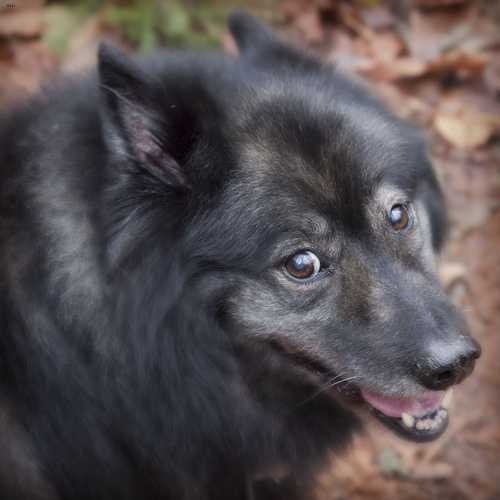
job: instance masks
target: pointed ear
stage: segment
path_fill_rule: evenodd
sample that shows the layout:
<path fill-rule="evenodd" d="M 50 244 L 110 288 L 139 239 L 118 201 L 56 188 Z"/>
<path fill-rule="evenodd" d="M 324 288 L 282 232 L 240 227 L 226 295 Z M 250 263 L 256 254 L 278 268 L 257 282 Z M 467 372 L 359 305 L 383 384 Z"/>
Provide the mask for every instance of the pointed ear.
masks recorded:
<path fill-rule="evenodd" d="M 169 116 L 164 116 L 158 103 L 162 101 L 161 87 L 155 84 L 130 58 L 114 47 L 104 43 L 100 45 L 98 55 L 98 71 L 102 98 L 101 111 L 105 139 L 111 155 L 123 162 L 133 162 L 168 185 L 175 187 L 186 187 L 186 180 L 179 164 L 169 145 Z"/>
<path fill-rule="evenodd" d="M 242 10 L 236 10 L 230 15 L 228 23 L 230 31 L 235 40 L 237 46 L 241 56 L 257 64 L 264 65 L 272 65 L 297 66 L 307 69 L 316 69 L 321 65 L 317 60 L 298 49 L 283 42 L 266 26 L 262 24 L 251 15 Z"/>
<path fill-rule="evenodd" d="M 253 51 L 257 51 L 274 46 L 277 42 L 271 30 L 257 21 L 253 16 L 242 10 L 236 10 L 230 15 L 228 24 L 230 31 L 235 40 L 241 54 L 245 54 Z"/>

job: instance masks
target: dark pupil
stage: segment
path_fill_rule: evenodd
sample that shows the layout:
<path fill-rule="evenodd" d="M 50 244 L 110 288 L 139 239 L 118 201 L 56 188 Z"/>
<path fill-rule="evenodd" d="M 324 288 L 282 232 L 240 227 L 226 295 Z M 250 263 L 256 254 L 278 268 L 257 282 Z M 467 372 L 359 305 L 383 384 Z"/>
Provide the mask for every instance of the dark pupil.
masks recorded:
<path fill-rule="evenodd" d="M 287 266 L 289 273 L 298 278 L 306 278 L 310 276 L 314 273 L 314 265 L 312 257 L 308 254 L 304 253 L 302 254 L 298 254 L 292 257 L 289 262 Z"/>
<path fill-rule="evenodd" d="M 390 212 L 390 221 L 393 226 L 397 229 L 402 229 L 406 227 L 408 223 L 408 216 L 406 208 L 402 205 L 395 205 Z"/>

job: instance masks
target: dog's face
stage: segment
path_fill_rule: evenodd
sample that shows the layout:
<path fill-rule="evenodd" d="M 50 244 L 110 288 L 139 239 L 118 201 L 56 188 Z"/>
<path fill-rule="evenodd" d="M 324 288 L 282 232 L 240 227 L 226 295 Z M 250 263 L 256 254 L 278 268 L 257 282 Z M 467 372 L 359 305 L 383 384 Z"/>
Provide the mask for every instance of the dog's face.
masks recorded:
<path fill-rule="evenodd" d="M 226 190 L 224 204 L 232 213 L 231 224 L 267 235 L 257 243 L 251 234 L 242 230 L 240 244 L 259 249 L 253 267 L 233 277 L 235 284 L 227 304 L 231 330 L 256 342 L 271 343 L 276 351 L 290 360 L 290 367 L 300 378 L 312 371 L 320 372 L 323 386 L 356 387 L 385 420 L 406 435 L 420 440 L 435 438 L 446 428 L 447 412 L 441 405 L 446 390 L 469 374 L 478 350 L 468 337 L 463 320 L 442 292 L 436 276 L 435 253 L 441 243 L 445 208 L 420 136 L 414 130 L 393 118 L 377 112 L 369 103 L 351 102 L 347 113 L 339 114 L 332 83 L 332 92 L 307 87 L 319 103 L 306 96 L 292 96 L 288 88 L 286 104 L 273 105 L 276 95 L 259 104 L 249 118 L 240 149 L 238 172 Z"/>
<path fill-rule="evenodd" d="M 221 325 L 240 349 L 260 347 L 265 354 L 258 362 L 272 363 L 279 358 L 280 377 L 293 383 L 306 380 L 320 391 L 334 386 L 354 388 L 385 423 L 412 440 L 431 440 L 446 429 L 448 396 L 445 391 L 470 373 L 480 348 L 468 335 L 461 317 L 442 292 L 436 276 L 435 255 L 442 243 L 445 221 L 443 200 L 426 153 L 425 144 L 417 131 L 390 115 L 360 87 L 276 41 L 268 31 L 244 15 L 233 18 L 232 30 L 254 79 L 240 90 L 224 113 L 231 126 L 175 162 L 175 181 L 188 191 L 211 180 L 210 211 L 194 217 L 192 241 L 197 242 L 193 250 L 224 283 L 226 292 L 220 295 Z M 154 170 L 163 162 L 163 145 L 141 132 L 132 151 Z M 213 163 L 219 143 L 225 145 L 218 161 L 230 163 L 223 183 L 218 178 L 221 170 L 215 168 L 212 179 L 205 166 Z M 127 114 L 133 123 L 128 127 L 133 137 L 139 127 L 148 127 L 149 115 Z M 181 162 L 200 170 L 187 182 L 177 180 Z M 109 64 L 104 57 L 100 72 L 106 75 Z M 210 126 L 199 127 L 209 135 L 214 133 Z M 115 83 L 108 77 L 107 88 Z"/>

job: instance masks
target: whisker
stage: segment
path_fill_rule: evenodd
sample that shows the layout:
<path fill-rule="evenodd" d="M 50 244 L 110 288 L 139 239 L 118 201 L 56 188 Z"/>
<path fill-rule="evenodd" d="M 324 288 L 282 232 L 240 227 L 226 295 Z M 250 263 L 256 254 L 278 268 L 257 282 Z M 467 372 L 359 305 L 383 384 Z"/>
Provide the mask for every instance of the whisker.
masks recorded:
<path fill-rule="evenodd" d="M 332 378 L 326 383 L 319 387 L 317 391 L 307 398 L 299 403 L 293 408 L 295 409 L 311 401 L 324 392 L 342 383 L 349 382 L 359 377 L 356 375 L 350 377 L 342 378 L 338 381 L 338 376 Z"/>

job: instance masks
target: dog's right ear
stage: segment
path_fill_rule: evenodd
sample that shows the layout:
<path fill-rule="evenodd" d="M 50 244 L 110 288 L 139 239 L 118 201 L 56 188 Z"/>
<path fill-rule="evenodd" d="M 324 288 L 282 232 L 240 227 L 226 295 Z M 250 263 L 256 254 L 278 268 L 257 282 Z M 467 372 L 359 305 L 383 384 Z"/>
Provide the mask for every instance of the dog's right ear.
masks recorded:
<path fill-rule="evenodd" d="M 300 66 L 307 69 L 317 68 L 321 64 L 315 59 L 305 54 L 301 51 L 283 42 L 266 26 L 262 24 L 253 16 L 242 10 L 236 10 L 230 15 L 228 24 L 231 33 L 235 41 L 241 56 L 259 65 L 267 65 Z"/>

